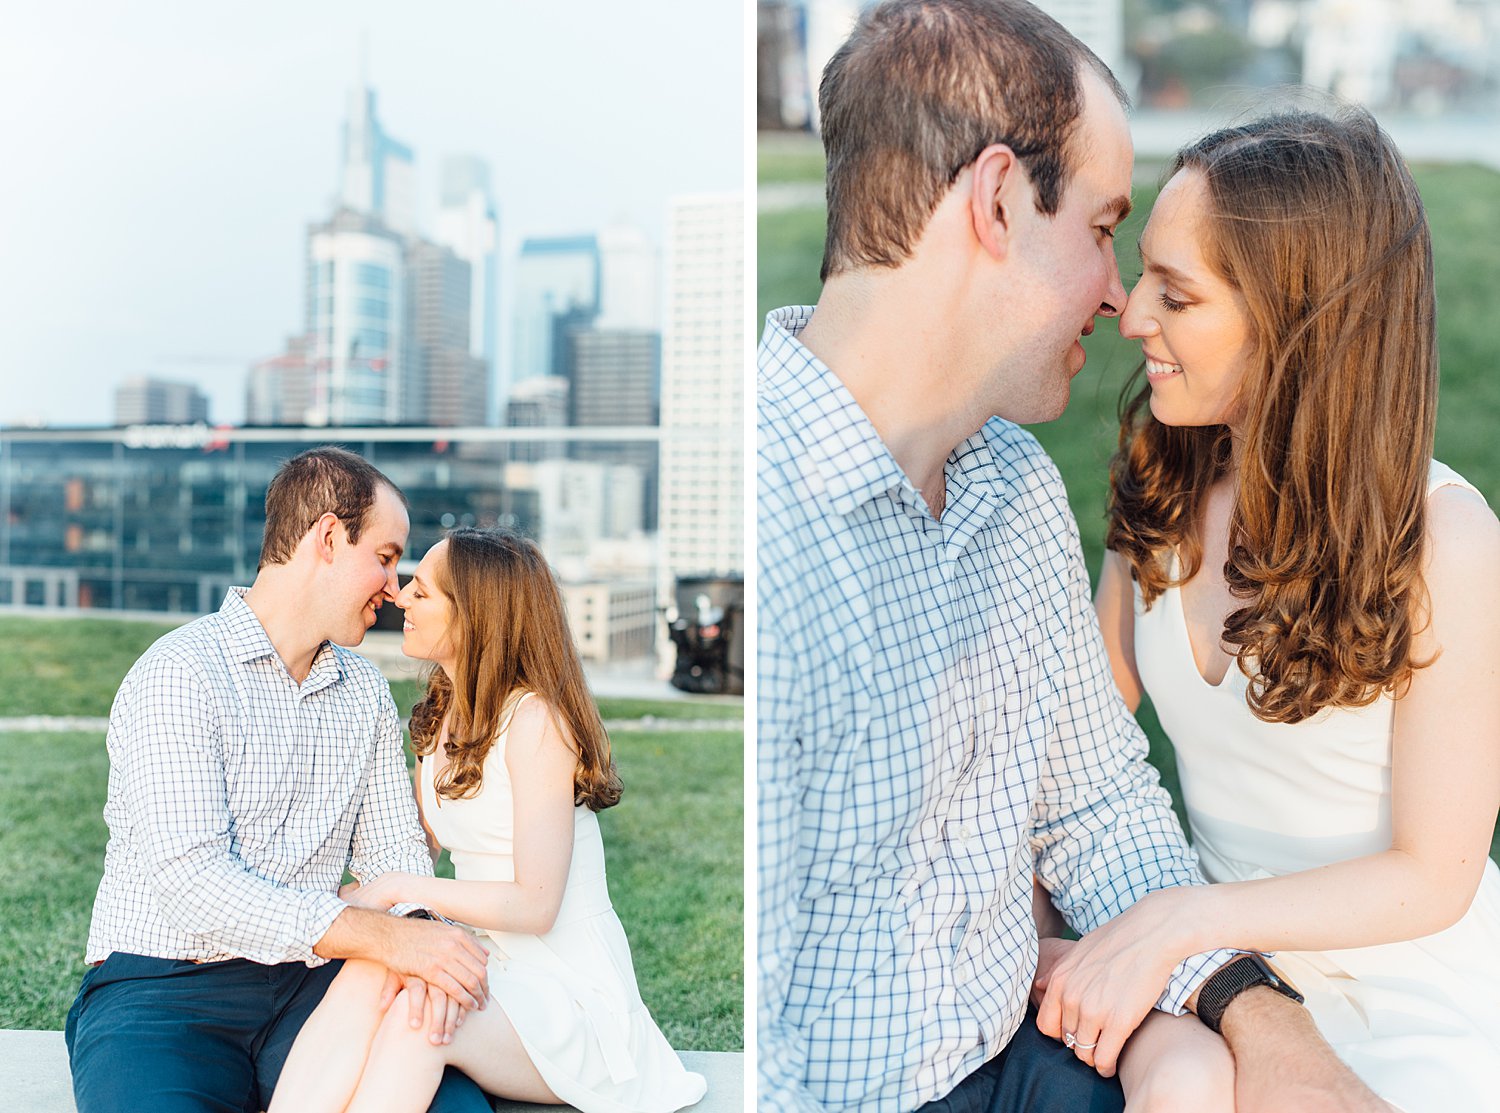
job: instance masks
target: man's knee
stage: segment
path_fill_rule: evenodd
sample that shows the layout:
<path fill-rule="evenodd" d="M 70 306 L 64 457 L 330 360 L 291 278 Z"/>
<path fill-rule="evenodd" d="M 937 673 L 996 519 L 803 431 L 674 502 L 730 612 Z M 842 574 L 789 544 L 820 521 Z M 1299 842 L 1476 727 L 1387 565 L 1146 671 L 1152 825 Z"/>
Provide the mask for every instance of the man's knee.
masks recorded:
<path fill-rule="evenodd" d="M 122 1018 L 116 1008 L 85 1008 L 73 1023 L 69 1048 L 75 1103 L 79 1113 L 126 1113 L 149 1108 L 154 1113 L 242 1113 L 253 1088 L 253 1068 L 247 1049 L 201 1031 L 188 1030 L 182 1023 L 144 1022 Z"/>
<path fill-rule="evenodd" d="M 78 1113 L 109 1113 L 147 1109 L 169 1113 L 241 1113 L 254 1084 L 248 1039 L 231 1002 L 228 1015 L 211 1016 L 211 1000 L 236 997 L 225 979 L 181 975 L 186 964 L 123 954 L 88 972 L 68 1017 L 65 1033 Z M 227 971 L 229 983 L 236 972 Z"/>
<path fill-rule="evenodd" d="M 429 1113 L 492 1113 L 492 1105 L 479 1086 L 455 1068 L 449 1066 L 444 1072 L 442 1083 L 429 1108 Z"/>

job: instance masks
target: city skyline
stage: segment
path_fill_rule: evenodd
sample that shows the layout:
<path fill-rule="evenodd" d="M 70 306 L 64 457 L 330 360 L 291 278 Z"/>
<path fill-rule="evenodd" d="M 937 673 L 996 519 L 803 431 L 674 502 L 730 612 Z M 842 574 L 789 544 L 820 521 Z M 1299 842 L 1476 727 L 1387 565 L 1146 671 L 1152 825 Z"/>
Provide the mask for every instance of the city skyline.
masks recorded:
<path fill-rule="evenodd" d="M 521 241 L 538 236 L 598 233 L 623 221 L 660 246 L 673 195 L 742 189 L 743 143 L 739 129 L 741 81 L 725 82 L 725 69 L 743 67 L 738 5 L 661 2 L 622 11 L 601 7 L 587 23 L 547 10 L 450 2 L 404 22 L 396 5 L 334 3 L 310 11 L 279 4 L 199 10 L 179 3 L 157 4 L 149 13 L 91 12 L 85 21 L 72 3 L 26 13 L 0 50 L 0 120 L 22 173 L 0 182 L 0 296 L 17 308 L 0 328 L 0 425 L 41 417 L 56 427 L 108 423 L 114 386 L 138 375 L 192 382 L 210 395 L 214 422 L 243 421 L 246 376 L 253 363 L 275 356 L 302 321 L 304 227 L 325 215 L 340 189 L 341 136 L 351 91 L 361 81 L 360 38 L 368 39 L 365 75 L 379 96 L 382 121 L 415 155 L 417 227 L 429 235 L 436 228 L 445 159 L 472 154 L 488 163 L 500 227 L 500 354 L 504 362 L 511 326 L 506 299 Z M 221 25 L 237 12 L 247 19 L 229 35 Z M 550 53 L 538 43 L 567 44 Z"/>

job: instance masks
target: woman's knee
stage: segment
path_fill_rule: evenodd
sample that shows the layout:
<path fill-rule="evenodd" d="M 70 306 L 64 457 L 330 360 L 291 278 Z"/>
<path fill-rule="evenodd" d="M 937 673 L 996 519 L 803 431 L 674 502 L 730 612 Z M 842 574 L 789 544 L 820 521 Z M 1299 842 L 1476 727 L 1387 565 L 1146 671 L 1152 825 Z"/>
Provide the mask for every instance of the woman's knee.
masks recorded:
<path fill-rule="evenodd" d="M 387 968 L 381 963 L 365 959 L 346 959 L 335 979 L 335 984 L 343 984 L 347 986 L 374 987 L 377 991 L 384 986 L 388 973 Z"/>
<path fill-rule="evenodd" d="M 1233 1060 L 1226 1047 L 1198 1046 L 1170 1049 L 1155 1057 L 1136 1085 L 1127 1088 L 1127 1113 L 1234 1113 L 1234 1075 Z"/>
<path fill-rule="evenodd" d="M 408 991 L 403 989 L 396 996 L 393 1002 L 386 1011 L 376 1037 L 381 1047 L 387 1050 L 401 1049 L 408 1055 L 425 1051 L 435 1057 L 442 1057 L 444 1053 L 442 1045 L 434 1045 L 429 1038 L 431 1025 L 428 1010 L 425 1005 L 419 1013 L 419 1022 L 415 1027 L 411 1021 L 411 998 Z"/>

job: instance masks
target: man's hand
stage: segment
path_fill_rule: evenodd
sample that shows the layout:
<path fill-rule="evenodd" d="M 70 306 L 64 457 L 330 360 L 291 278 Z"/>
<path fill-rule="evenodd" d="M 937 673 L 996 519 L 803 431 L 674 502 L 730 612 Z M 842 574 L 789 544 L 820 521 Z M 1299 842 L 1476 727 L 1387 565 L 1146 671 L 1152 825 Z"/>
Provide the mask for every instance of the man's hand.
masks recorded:
<path fill-rule="evenodd" d="M 1318 1031 L 1305 1007 L 1264 986 L 1249 989 L 1232 1000 L 1221 1020 L 1222 1033 L 1234 1056 L 1236 1076 L 1235 1092 L 1237 1113 L 1365 1113 L 1390 1113 L 1394 1108 L 1371 1091 L 1336 1055 Z"/>
<path fill-rule="evenodd" d="M 462 1008 L 483 1009 L 488 993 L 487 978 L 488 953 L 471 933 L 460 928 L 429 920 L 385 918 L 398 928 L 385 961 L 388 967 L 400 973 L 418 978 L 428 987 L 456 1000 Z"/>
<path fill-rule="evenodd" d="M 1039 1007 L 1044 997 L 1051 973 L 1070 948 L 1076 944 L 1076 940 L 1070 940 L 1054 937 L 1041 937 L 1039 941 L 1039 948 L 1037 968 L 1030 994 L 1032 1004 Z"/>
<path fill-rule="evenodd" d="M 424 983 L 420 993 L 424 1003 L 431 989 L 438 991 L 464 1009 L 483 1009 L 488 995 L 487 974 L 488 952 L 468 930 L 435 921 L 400 918 L 362 908 L 346 907 L 314 947 L 316 954 L 328 958 L 363 958 L 382 963 L 389 970 Z"/>

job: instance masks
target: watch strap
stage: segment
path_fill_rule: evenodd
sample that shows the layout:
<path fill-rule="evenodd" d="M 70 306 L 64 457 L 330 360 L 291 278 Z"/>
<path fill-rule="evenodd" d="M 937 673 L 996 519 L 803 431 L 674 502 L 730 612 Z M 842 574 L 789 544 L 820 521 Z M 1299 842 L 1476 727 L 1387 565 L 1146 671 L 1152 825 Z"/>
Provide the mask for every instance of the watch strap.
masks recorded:
<path fill-rule="evenodd" d="M 1243 954 L 1227 963 L 1207 979 L 1199 989 L 1196 1007 L 1198 1018 L 1215 1033 L 1221 1032 L 1222 1018 L 1229 1004 L 1239 995 L 1249 989 L 1259 986 L 1270 988 L 1300 1004 L 1304 999 L 1298 990 L 1272 968 L 1260 954 Z"/>

